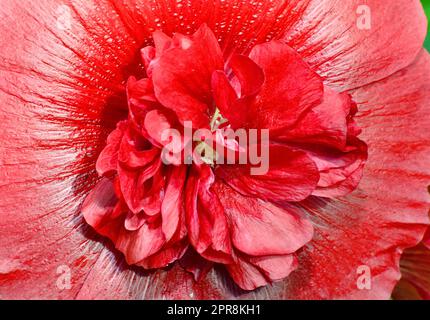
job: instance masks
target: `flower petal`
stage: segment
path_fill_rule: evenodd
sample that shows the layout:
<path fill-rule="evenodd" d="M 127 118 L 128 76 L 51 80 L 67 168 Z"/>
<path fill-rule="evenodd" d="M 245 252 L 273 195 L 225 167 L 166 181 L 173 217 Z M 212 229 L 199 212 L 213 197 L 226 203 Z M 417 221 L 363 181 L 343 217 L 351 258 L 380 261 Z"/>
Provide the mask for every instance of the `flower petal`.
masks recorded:
<path fill-rule="evenodd" d="M 158 222 L 150 223 L 147 221 L 137 230 L 133 231 L 129 231 L 124 228 L 121 228 L 119 233 L 115 242 L 115 247 L 119 250 L 124 253 L 127 263 L 131 265 L 136 264 L 156 253 L 160 250 L 165 243 L 165 239 L 161 227 Z"/>
<path fill-rule="evenodd" d="M 402 278 L 394 290 L 393 294 L 393 298 L 397 300 L 430 300 L 430 250 L 421 242 L 418 246 L 406 250 L 401 257 L 400 265 L 402 274 Z"/>
<path fill-rule="evenodd" d="M 106 178 L 103 178 L 94 188 L 86 198 L 82 206 L 81 211 L 87 223 L 90 225 L 99 233 L 110 238 L 114 243 L 117 239 L 118 234 L 123 225 L 124 217 L 118 205 L 118 199 L 115 193 L 113 182 Z"/>
<path fill-rule="evenodd" d="M 106 146 L 100 154 L 97 160 L 96 167 L 97 173 L 102 176 L 116 170 L 118 165 L 118 151 L 120 148 L 121 142 L 125 133 L 126 127 L 126 120 L 118 123 L 117 127 L 108 137 Z"/>
<path fill-rule="evenodd" d="M 294 127 L 289 130 L 285 130 L 276 140 L 289 141 L 302 144 L 309 144 L 322 145 L 339 149 L 344 149 L 347 141 L 348 127 L 347 121 L 352 109 L 352 102 L 350 96 L 345 93 L 340 94 L 325 86 L 324 91 L 324 95 L 322 103 L 308 111 L 304 116 Z"/>
<path fill-rule="evenodd" d="M 342 91 L 359 87 L 384 78 L 405 67 L 412 63 L 421 49 L 426 33 L 426 19 L 420 0 L 399 0 L 389 6 L 378 0 L 371 0 L 364 2 L 360 0 L 331 0 L 325 1 L 311 0 L 308 5 L 301 19 L 294 27 L 286 31 L 286 42 L 298 51 L 305 59 L 327 82 L 332 87 Z"/>
<path fill-rule="evenodd" d="M 265 129 L 278 130 L 295 124 L 305 112 L 318 105 L 323 97 L 323 85 L 318 75 L 314 73 L 294 50 L 284 43 L 277 41 L 272 41 L 267 43 L 255 46 L 252 50 L 249 57 L 263 71 L 265 80 L 257 94 L 249 98 L 233 99 L 233 93 L 223 93 L 232 91 L 221 74 L 217 73 L 212 80 L 212 84 L 216 102 L 220 104 L 222 115 L 231 121 L 235 128 Z M 248 61 L 248 69 L 259 69 Z M 238 76 L 243 77 L 244 72 L 240 70 Z M 249 84 L 253 87 L 259 87 L 259 80 L 256 85 Z M 251 91 L 244 86 L 245 91 Z"/>
<path fill-rule="evenodd" d="M 215 103 L 218 108 L 223 116 L 226 117 L 233 128 L 237 129 L 241 128 L 248 123 L 249 113 L 249 109 L 247 103 L 249 99 L 239 99 L 237 93 L 230 82 L 226 74 L 222 71 L 215 71 L 212 75 L 211 83 L 212 87 L 212 91 Z"/>
<path fill-rule="evenodd" d="M 331 149 L 316 149 L 307 152 L 308 156 L 316 163 L 320 173 L 320 179 L 316 188 L 312 194 L 316 196 L 333 198 L 343 196 L 348 194 L 356 189 L 363 175 L 363 171 L 367 158 L 367 145 L 357 138 L 351 138 L 348 146 L 341 151 Z"/>
<path fill-rule="evenodd" d="M 239 92 L 241 97 L 247 96 L 251 96 L 257 93 L 262 87 L 265 81 L 265 75 L 263 69 L 259 66 L 252 60 L 248 57 L 243 55 L 234 55 L 229 61 L 229 65 L 231 68 L 240 85 L 240 90 Z"/>
<path fill-rule="evenodd" d="M 159 149 L 153 146 L 145 139 L 138 135 L 131 133 L 133 130 L 130 126 L 125 129 L 120 143 L 110 147 L 109 142 L 105 150 L 111 152 L 112 148 L 117 148 L 116 153 L 112 153 L 113 158 L 112 162 L 116 165 L 114 169 L 118 171 L 118 165 L 125 166 L 130 169 L 138 170 L 147 167 L 159 157 L 160 153 Z"/>
<path fill-rule="evenodd" d="M 162 226 L 163 232 L 168 242 L 172 238 L 180 226 L 180 223 L 183 223 L 184 207 L 183 208 L 184 187 L 187 170 L 187 166 L 181 166 L 179 167 L 174 167 L 171 170 L 170 175 L 166 184 L 166 189 L 161 208 L 162 222 Z"/>
<path fill-rule="evenodd" d="M 189 234 L 190 241 L 196 251 L 205 258 L 214 262 L 223 263 L 227 263 L 231 262 L 231 247 L 228 223 L 219 199 L 210 189 L 215 179 L 211 168 L 205 164 L 200 167 L 194 166 L 187 179 L 186 190 L 186 200 L 185 204 L 187 227 Z"/>
<path fill-rule="evenodd" d="M 220 200 L 230 223 L 232 241 L 235 248 L 246 254 L 254 256 L 282 255 L 294 253 L 312 239 L 313 231 L 312 225 L 304 218 L 300 214 L 299 210 L 291 206 L 282 208 L 269 202 L 264 201 L 250 197 L 243 196 L 223 183 L 218 182 L 214 185 L 213 190 Z M 270 235 L 270 237 L 264 235 Z"/>
<path fill-rule="evenodd" d="M 211 78 L 214 71 L 223 69 L 222 54 L 218 43 L 212 31 L 204 24 L 191 38 L 180 38 L 178 45 L 164 51 L 160 57 L 153 64 L 152 75 L 153 79 L 155 94 L 158 100 L 166 107 L 175 111 L 182 124 L 186 121 L 192 121 L 193 127 L 198 128 L 208 127 L 209 123 L 208 110 L 212 107 L 211 90 Z"/>
<path fill-rule="evenodd" d="M 315 189 L 319 179 L 319 175 L 318 170 L 315 164 L 303 151 L 295 150 L 290 147 L 272 144 L 268 149 L 268 159 L 264 159 L 264 154 L 259 165 L 264 169 L 264 160 L 268 163 L 267 173 L 263 174 L 253 174 L 251 170 L 257 167 L 250 164 L 244 165 L 224 165 L 217 168 L 215 172 L 217 176 L 222 178 L 226 183 L 242 194 L 267 200 L 301 201 L 308 197 Z"/>
<path fill-rule="evenodd" d="M 227 269 L 234 280 L 242 289 L 247 290 L 255 290 L 255 289 L 284 278 L 290 274 L 297 266 L 297 259 L 292 255 L 286 255 L 284 256 L 264 257 L 254 258 L 250 261 L 248 258 L 240 258 L 233 264 L 228 265 Z"/>
<path fill-rule="evenodd" d="M 138 263 L 138 266 L 142 266 L 146 269 L 152 269 L 163 268 L 174 262 L 182 257 L 185 253 L 188 247 L 188 239 L 184 238 L 179 241 L 171 243 L 145 259 Z"/>
<path fill-rule="evenodd" d="M 288 144 L 295 145 L 306 153 L 316 164 L 320 174 L 320 178 L 317 188 L 312 194 L 318 196 L 331 198 L 345 195 L 356 189 L 361 178 L 364 165 L 367 158 L 367 145 L 356 137 L 361 131 L 354 122 L 353 117 L 356 113 L 357 109 L 350 96 L 344 92 L 340 94 L 325 86 L 323 102 L 311 110 L 290 130 L 283 132 L 276 140 Z"/>
<path fill-rule="evenodd" d="M 311 246 L 299 256 L 300 268 L 289 277 L 289 283 L 284 286 L 285 298 L 343 298 L 388 299 L 396 283 L 400 279 L 399 261 L 401 252 L 406 248 L 414 246 L 421 240 L 429 223 L 428 210 L 430 204 L 427 187 L 430 176 L 430 140 L 427 129 L 429 125 L 430 77 L 428 71 L 430 67 L 430 58 L 428 53 L 423 51 L 413 65 L 384 80 L 359 89 L 352 94 L 357 102 L 360 111 L 356 119 L 363 129 L 362 138 L 369 144 L 369 159 L 359 189 L 348 196 L 337 200 L 310 200 L 305 206 L 313 218 L 315 229 L 315 236 Z M 357 269 L 360 267 L 368 268 L 371 275 L 371 290 L 360 290 L 357 282 L 365 269 Z M 306 289 L 303 288 L 303 278 L 307 279 Z"/>
<path fill-rule="evenodd" d="M 251 51 L 250 57 L 256 64 L 262 68 L 265 76 L 265 81 L 260 91 L 253 102 L 251 112 L 256 112 L 252 116 L 254 119 L 250 128 L 263 128 L 276 129 L 289 126 L 295 123 L 303 113 L 320 103 L 323 95 L 323 87 L 319 77 L 303 62 L 301 57 L 292 49 L 287 45 L 280 42 L 274 41 L 255 46 Z"/>

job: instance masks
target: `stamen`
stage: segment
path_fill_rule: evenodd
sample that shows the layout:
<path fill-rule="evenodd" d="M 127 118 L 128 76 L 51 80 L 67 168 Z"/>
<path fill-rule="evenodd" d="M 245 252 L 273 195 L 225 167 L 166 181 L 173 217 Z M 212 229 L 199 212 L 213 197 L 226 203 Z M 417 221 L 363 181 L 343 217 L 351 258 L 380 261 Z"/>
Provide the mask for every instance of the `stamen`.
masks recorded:
<path fill-rule="evenodd" d="M 212 166 L 215 165 L 216 160 L 218 157 L 216 150 L 215 150 L 205 142 L 201 142 L 196 146 L 195 150 L 196 154 L 198 154 L 199 155 L 201 160 L 205 163 Z"/>
<path fill-rule="evenodd" d="M 210 122 L 210 127 L 212 132 L 216 131 L 221 125 L 227 123 L 228 121 L 227 119 L 223 117 L 218 108 L 216 108 L 213 116 Z"/>

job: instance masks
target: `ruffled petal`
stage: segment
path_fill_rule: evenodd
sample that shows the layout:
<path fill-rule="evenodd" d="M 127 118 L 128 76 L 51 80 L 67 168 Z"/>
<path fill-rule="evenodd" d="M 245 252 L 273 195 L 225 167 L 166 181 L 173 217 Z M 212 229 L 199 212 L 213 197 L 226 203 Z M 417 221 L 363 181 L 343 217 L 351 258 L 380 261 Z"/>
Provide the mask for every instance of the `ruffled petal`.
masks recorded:
<path fill-rule="evenodd" d="M 393 298 L 397 300 L 430 300 L 430 250 L 422 243 L 417 246 L 406 250 L 402 255 L 400 263 L 402 277 L 393 292 Z"/>
<path fill-rule="evenodd" d="M 110 238 L 114 243 L 116 248 L 125 254 L 126 259 L 129 264 L 135 264 L 157 252 L 165 244 L 165 239 L 160 227 L 159 222 L 150 223 L 142 216 L 138 222 L 134 222 L 135 226 L 126 229 L 124 224 L 127 218 L 124 212 L 118 211 L 118 199 L 115 194 L 113 183 L 104 177 L 92 191 L 85 201 L 82 208 L 82 212 L 87 222 L 101 234 Z M 133 222 L 127 222 L 131 225 Z"/>
<path fill-rule="evenodd" d="M 250 116 L 253 118 L 251 128 L 277 129 L 290 126 L 296 122 L 304 112 L 310 109 L 320 103 L 323 95 L 323 86 L 318 76 L 303 62 L 301 57 L 288 46 L 280 42 L 274 41 L 255 46 L 250 53 L 250 58 L 258 65 L 262 68 L 265 76 L 265 81 L 260 91 L 253 102 L 251 112 L 256 112 Z"/>
<path fill-rule="evenodd" d="M 293 128 L 285 131 L 276 139 L 282 141 L 289 141 L 302 144 L 309 144 L 320 145 L 340 149 L 344 149 L 347 143 L 348 125 L 348 117 L 351 113 L 352 102 L 350 96 L 345 93 L 340 94 L 325 86 L 322 103 L 308 111 L 295 125 Z"/>
<path fill-rule="evenodd" d="M 250 259 L 244 256 L 237 259 L 234 264 L 227 265 L 227 269 L 234 280 L 243 290 L 253 290 L 284 278 L 290 274 L 297 266 L 297 259 L 292 255 L 286 255 L 284 256 L 262 257 Z"/>
<path fill-rule="evenodd" d="M 262 68 L 253 61 L 253 60 L 246 56 L 242 55 L 235 55 L 229 60 L 228 64 L 231 68 L 236 79 L 232 79 L 238 82 L 238 92 L 241 97 L 250 96 L 257 94 L 262 87 L 265 81 L 265 74 Z"/>
<path fill-rule="evenodd" d="M 132 130 L 129 126 L 124 132 L 120 143 L 113 146 L 109 145 L 109 143 L 102 153 L 108 151 L 110 152 L 114 147 L 117 148 L 116 153 L 107 153 L 106 155 L 112 155 L 112 162 L 116 165 L 114 169 L 116 172 L 119 168 L 119 166 L 125 166 L 131 170 L 137 170 L 148 167 L 158 159 L 160 154 L 160 150 L 154 147 L 145 139 L 135 134 L 131 133 Z M 98 171 L 99 174 L 102 173 Z"/>
<path fill-rule="evenodd" d="M 361 132 L 353 119 L 358 109 L 348 93 L 338 93 L 325 86 L 323 102 L 311 110 L 290 130 L 284 131 L 276 140 L 288 144 L 296 146 L 306 153 L 308 157 L 314 161 L 318 169 L 320 178 L 317 187 L 311 194 L 318 196 L 332 198 L 345 195 L 355 190 L 362 176 L 364 166 L 367 159 L 367 145 L 357 137 Z"/>
<path fill-rule="evenodd" d="M 161 268 L 165 267 L 181 258 L 185 253 L 189 245 L 188 239 L 184 238 L 179 241 L 173 242 L 168 244 L 152 255 L 146 258 L 136 265 L 146 268 L 144 269 L 154 269 Z"/>
<path fill-rule="evenodd" d="M 228 223 L 219 199 L 210 189 L 215 180 L 212 170 L 207 164 L 200 167 L 194 166 L 187 179 L 185 205 L 187 226 L 190 241 L 196 251 L 205 258 L 214 262 L 223 263 L 227 263 L 231 262 L 231 255 L 232 251 L 231 247 L 230 234 Z"/>
<path fill-rule="evenodd" d="M 367 145 L 362 141 L 357 138 L 353 138 L 348 140 L 348 144 L 343 150 L 329 149 L 316 149 L 311 151 L 307 151 L 308 156 L 313 160 L 319 169 L 320 177 L 317 188 L 311 193 L 316 196 L 332 198 L 343 196 L 348 194 L 356 189 L 363 176 L 363 170 L 368 156 Z"/>
<path fill-rule="evenodd" d="M 247 197 L 243 196 L 223 183 L 217 182 L 213 188 L 213 192 L 217 195 L 220 200 L 225 213 L 228 218 L 230 223 L 232 243 L 236 249 L 246 254 L 254 256 L 281 255 L 294 253 L 312 239 L 313 231 L 312 225 L 304 217 L 300 215 L 300 211 L 292 206 L 282 208 L 274 204 L 251 197 Z"/>
<path fill-rule="evenodd" d="M 279 200 L 292 201 L 300 201 L 305 199 L 313 192 L 317 185 L 319 178 L 318 169 L 313 161 L 303 151 L 291 149 L 290 147 L 272 144 L 268 148 L 268 155 L 263 155 L 260 164 L 254 166 L 250 164 L 244 165 L 223 165 L 216 169 L 216 175 L 221 178 L 229 185 L 239 192 L 245 195 L 273 201 Z M 260 174 L 253 173 L 252 169 L 258 169 Z M 267 167 L 264 165 L 267 160 Z M 268 172 L 262 172 L 263 170 Z"/>
<path fill-rule="evenodd" d="M 213 33 L 206 25 L 202 25 L 196 33 L 191 37 L 177 37 L 176 39 L 179 43 L 164 51 L 153 63 L 152 72 L 155 94 L 158 100 L 164 106 L 174 110 L 181 122 L 191 121 L 194 128 L 201 128 L 208 127 L 209 123 L 209 119 L 208 114 L 212 107 L 211 88 L 211 83 L 212 73 L 216 70 L 222 70 L 223 66 L 222 53 L 216 38 Z"/>
<path fill-rule="evenodd" d="M 310 200 L 305 205 L 315 225 L 315 235 L 311 246 L 299 256 L 300 265 L 297 271 L 290 276 L 284 288 L 285 298 L 321 298 L 325 299 L 342 298 L 388 299 L 395 285 L 400 278 L 399 262 L 401 252 L 406 248 L 414 246 L 421 240 L 429 223 L 428 212 L 430 204 L 427 187 L 430 176 L 430 142 L 427 128 L 430 124 L 428 116 L 430 96 L 429 83 L 430 58 L 427 52 L 422 52 L 414 64 L 384 80 L 359 89 L 353 93 L 354 100 L 358 103 L 357 123 L 363 128 L 362 139 L 369 144 L 369 159 L 362 179 L 358 189 L 348 196 L 335 200 Z M 356 284 L 366 274 L 366 269 L 372 287 L 368 290 Z M 304 288 L 303 279 L 307 279 Z"/>
<path fill-rule="evenodd" d="M 115 193 L 114 185 L 112 181 L 104 177 L 91 191 L 82 205 L 81 211 L 87 223 L 90 225 L 99 233 L 110 238 L 114 242 L 116 241 L 120 230 L 122 229 L 124 221 L 124 215 L 118 203 L 118 199 Z"/>
<path fill-rule="evenodd" d="M 166 189 L 161 208 L 162 222 L 162 230 L 168 242 L 172 238 L 181 226 L 179 225 L 184 222 L 184 196 L 185 192 L 184 189 L 187 170 L 187 166 L 181 166 L 172 168 L 169 175 L 167 178 Z"/>
<path fill-rule="evenodd" d="M 105 175 L 117 170 L 118 164 L 118 153 L 126 128 L 126 121 L 118 122 L 117 128 L 108 136 L 106 146 L 102 151 L 97 159 L 96 166 L 97 173 L 101 176 Z"/>
<path fill-rule="evenodd" d="M 250 53 L 249 57 L 256 66 L 247 60 L 248 72 L 259 67 L 263 71 L 265 81 L 261 85 L 259 80 L 256 85 L 244 77 L 243 65 L 239 68 L 235 68 L 238 72 L 237 76 L 242 80 L 242 92 L 257 91 L 255 96 L 236 98 L 230 93 L 226 95 L 223 91 L 232 92 L 232 89 L 221 75 L 216 74 L 211 83 L 214 87 L 215 101 L 220 104 L 220 109 L 222 113 L 232 124 L 236 128 L 269 129 L 273 131 L 294 125 L 305 112 L 318 105 L 323 97 L 323 85 L 318 75 L 311 70 L 296 52 L 287 45 L 278 41 L 272 41 L 267 43 L 255 46 Z M 261 77 L 257 71 L 257 78 Z"/>

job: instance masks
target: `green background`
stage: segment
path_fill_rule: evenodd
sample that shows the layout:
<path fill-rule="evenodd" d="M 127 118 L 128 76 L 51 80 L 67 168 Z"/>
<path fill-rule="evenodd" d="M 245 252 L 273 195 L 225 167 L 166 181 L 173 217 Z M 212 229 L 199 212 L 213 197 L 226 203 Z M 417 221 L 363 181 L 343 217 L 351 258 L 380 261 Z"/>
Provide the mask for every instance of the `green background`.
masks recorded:
<path fill-rule="evenodd" d="M 424 7 L 425 11 L 427 15 L 428 20 L 430 20 L 430 0 L 422 0 L 422 3 Z M 430 52 L 430 32 L 428 32 L 428 34 L 425 42 L 425 46 Z M 430 30 L 430 24 L 428 29 L 429 30 Z"/>

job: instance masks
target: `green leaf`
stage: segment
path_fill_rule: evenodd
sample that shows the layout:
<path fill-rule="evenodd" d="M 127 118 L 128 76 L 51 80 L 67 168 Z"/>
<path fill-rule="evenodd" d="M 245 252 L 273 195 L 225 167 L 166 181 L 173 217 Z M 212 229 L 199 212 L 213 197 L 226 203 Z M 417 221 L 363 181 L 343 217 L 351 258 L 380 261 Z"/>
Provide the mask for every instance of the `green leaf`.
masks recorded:
<path fill-rule="evenodd" d="M 430 0 L 421 0 L 425 11 L 427 16 L 427 19 L 430 20 Z M 429 24 L 428 30 L 428 34 L 424 44 L 425 48 L 430 51 L 430 26 Z"/>

